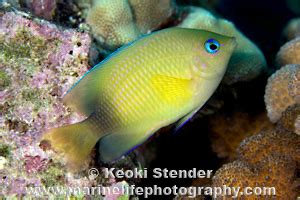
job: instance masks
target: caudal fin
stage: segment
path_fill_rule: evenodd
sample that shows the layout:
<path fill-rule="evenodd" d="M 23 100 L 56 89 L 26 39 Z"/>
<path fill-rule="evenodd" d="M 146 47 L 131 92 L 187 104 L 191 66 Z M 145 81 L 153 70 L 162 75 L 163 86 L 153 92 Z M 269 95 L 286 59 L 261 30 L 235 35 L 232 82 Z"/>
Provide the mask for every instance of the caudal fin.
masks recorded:
<path fill-rule="evenodd" d="M 56 151 L 63 154 L 66 160 L 68 166 L 72 169 L 79 169 L 83 164 L 89 157 L 91 151 L 101 136 L 101 133 L 97 133 L 97 130 L 90 125 L 87 120 L 79 123 L 58 128 L 52 129 L 45 133 L 41 141 L 46 141 L 50 142 L 52 148 Z"/>

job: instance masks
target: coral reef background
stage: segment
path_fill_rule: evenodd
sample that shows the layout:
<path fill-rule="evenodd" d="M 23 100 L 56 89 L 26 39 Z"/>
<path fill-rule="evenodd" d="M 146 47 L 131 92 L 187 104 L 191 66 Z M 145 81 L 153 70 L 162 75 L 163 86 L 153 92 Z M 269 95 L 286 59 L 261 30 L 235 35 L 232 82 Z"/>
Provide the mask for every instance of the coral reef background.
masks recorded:
<path fill-rule="evenodd" d="M 0 0 L 0 189 L 0 197 L 26 197 L 25 186 L 94 186 L 100 184 L 111 186 L 131 184 L 142 186 L 173 186 L 175 182 L 177 186 L 220 186 L 224 184 L 244 187 L 270 185 L 278 188 L 276 199 L 293 200 L 300 195 L 299 175 L 300 150 L 300 4 L 298 0 L 277 1 L 269 0 L 240 1 L 236 0 L 152 0 L 87 0 Z M 66 91 L 88 70 L 120 47 L 150 32 L 174 26 L 205 29 L 237 37 L 238 45 L 229 64 L 227 72 L 222 83 L 214 95 L 193 119 L 175 133 L 172 126 L 164 128 L 139 148 L 117 162 L 106 166 L 98 160 L 100 152 L 96 146 L 90 160 L 81 171 L 76 173 L 68 171 L 62 158 L 52 151 L 47 144 L 39 144 L 39 138 L 47 129 L 80 121 L 84 118 L 64 105 L 61 100 Z M 216 175 L 210 180 L 172 179 L 106 179 L 101 172 L 104 167 L 114 167 L 122 169 L 149 168 L 189 169 L 193 168 L 214 170 Z M 89 178 L 88 169 L 97 168 L 101 174 L 95 179 Z M 129 199 L 128 196 L 117 195 L 96 198 L 105 199 Z M 76 198 L 83 199 L 85 195 L 79 194 Z M 257 199 L 253 195 L 245 199 Z M 207 199 L 207 197 L 197 197 L 197 199 Z"/>

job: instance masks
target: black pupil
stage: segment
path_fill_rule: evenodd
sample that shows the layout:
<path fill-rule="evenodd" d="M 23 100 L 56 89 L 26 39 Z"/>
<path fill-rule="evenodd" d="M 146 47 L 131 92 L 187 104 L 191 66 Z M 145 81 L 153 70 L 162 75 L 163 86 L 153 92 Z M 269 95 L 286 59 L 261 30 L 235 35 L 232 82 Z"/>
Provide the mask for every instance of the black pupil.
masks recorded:
<path fill-rule="evenodd" d="M 209 46 L 211 50 L 216 50 L 217 49 L 217 45 L 212 43 L 213 44 L 209 44 L 211 45 Z"/>

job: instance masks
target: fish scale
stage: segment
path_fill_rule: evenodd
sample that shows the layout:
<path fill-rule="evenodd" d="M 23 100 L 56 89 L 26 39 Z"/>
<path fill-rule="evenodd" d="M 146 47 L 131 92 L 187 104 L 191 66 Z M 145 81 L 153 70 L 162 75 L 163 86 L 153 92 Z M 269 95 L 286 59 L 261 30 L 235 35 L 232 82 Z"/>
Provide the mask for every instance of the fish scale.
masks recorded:
<path fill-rule="evenodd" d="M 175 28 L 170 28 L 146 36 L 120 49 L 96 66 L 79 80 L 65 96 L 63 101 L 73 109 L 86 115 L 87 119 L 82 122 L 50 130 L 45 134 L 44 139 L 49 141 L 55 150 L 65 153 L 66 161 L 76 167 L 81 165 L 91 151 L 96 142 L 100 140 L 99 150 L 101 160 L 108 162 L 116 160 L 143 142 L 160 128 L 176 122 L 178 128 L 196 113 L 213 93 L 219 84 L 225 72 L 230 57 L 235 47 L 235 42 L 233 38 L 202 30 Z M 218 52 L 208 51 L 206 42 L 217 41 L 220 48 Z M 72 144 L 75 148 L 68 149 Z"/>
<path fill-rule="evenodd" d="M 140 75 L 138 76 L 133 76 L 138 81 L 133 83 L 132 78 L 127 76 L 118 80 L 124 84 L 122 85 L 131 85 L 131 87 L 126 90 L 128 94 L 132 95 L 128 96 L 123 95 L 125 88 L 121 86 L 114 91 L 115 95 L 114 96 L 115 101 L 114 101 L 116 105 L 120 105 L 122 109 L 121 110 L 119 106 L 110 112 L 119 114 L 121 119 L 125 119 L 127 118 L 131 119 L 132 123 L 142 119 L 141 113 L 147 113 L 147 116 L 149 116 L 149 111 L 151 114 L 151 110 L 163 100 L 158 97 L 153 93 L 153 89 L 150 84 L 146 83 L 150 80 L 150 75 L 155 73 L 158 74 L 164 74 L 169 73 L 167 74 L 171 76 L 175 75 L 180 76 L 176 73 L 170 69 L 177 67 L 172 62 L 168 62 L 169 66 L 166 71 L 159 70 L 155 71 L 151 68 L 157 69 L 161 69 L 158 67 L 151 67 L 151 65 L 147 71 L 145 68 L 140 68 L 140 70 L 135 71 L 134 75 Z M 136 101 L 130 101 L 134 95 L 139 96 L 139 103 L 143 103 L 143 106 L 137 106 L 139 107 L 134 106 Z M 132 93 L 133 88 L 135 88 L 136 93 Z M 151 102 L 146 100 L 151 99 Z M 124 112 L 125 110 L 129 112 Z M 126 125 L 125 123 L 121 125 Z M 124 103 L 121 102 L 126 102 Z"/>

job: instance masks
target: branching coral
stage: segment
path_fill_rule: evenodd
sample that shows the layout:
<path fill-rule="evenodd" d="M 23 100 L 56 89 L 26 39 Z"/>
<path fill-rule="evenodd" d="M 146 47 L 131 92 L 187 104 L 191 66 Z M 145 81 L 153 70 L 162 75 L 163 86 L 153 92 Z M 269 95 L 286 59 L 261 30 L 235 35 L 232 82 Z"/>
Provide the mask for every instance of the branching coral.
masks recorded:
<path fill-rule="evenodd" d="M 188 14 L 184 20 L 179 24 L 180 27 L 193 28 L 208 30 L 214 32 L 226 35 L 236 37 L 238 45 L 235 50 L 229 63 L 227 72 L 224 78 L 225 83 L 232 84 L 241 81 L 248 81 L 253 79 L 259 75 L 266 67 L 266 61 L 263 54 L 257 46 L 252 42 L 235 27 L 234 24 L 224 19 L 218 18 L 205 9 L 193 7 L 189 7 L 183 12 L 187 12 Z"/>
<path fill-rule="evenodd" d="M 253 189 L 259 186 L 263 191 L 263 187 L 275 188 L 270 191 L 274 196 L 268 196 L 264 195 L 258 196 L 252 193 L 252 195 L 247 195 L 239 193 L 239 199 L 254 200 L 267 197 L 268 198 L 274 198 L 276 194 L 276 199 L 284 200 L 288 200 L 295 199 L 299 193 L 295 172 L 296 172 L 296 164 L 291 158 L 283 156 L 272 154 L 267 157 L 263 160 L 259 161 L 256 165 L 252 165 L 242 160 L 238 160 L 231 163 L 225 165 L 217 171 L 213 178 L 213 187 L 221 187 L 225 185 L 229 187 L 240 187 L 240 192 L 244 192 L 245 187 L 250 187 Z M 224 197 L 219 197 L 216 199 L 224 199 Z"/>
<path fill-rule="evenodd" d="M 240 138 L 243 132 L 247 133 L 249 131 L 253 132 L 250 137 L 243 140 L 237 151 L 236 160 L 228 164 L 223 165 L 216 173 L 212 179 L 212 183 L 208 182 L 203 183 L 202 180 L 198 180 L 202 187 L 206 185 L 217 187 L 239 187 L 242 193 L 246 187 L 261 189 L 269 186 L 276 196 L 254 195 L 247 196 L 239 193 L 237 199 L 243 199 L 250 200 L 263 199 L 266 197 L 286 200 L 295 199 L 299 194 L 299 179 L 296 174 L 300 166 L 300 137 L 292 132 L 287 130 L 280 125 L 272 126 L 267 121 L 266 115 L 252 118 L 240 113 L 236 113 L 232 116 L 228 117 L 222 116 L 214 117 L 215 121 L 214 126 L 220 126 L 213 130 L 229 134 L 228 141 L 229 145 L 231 140 L 234 146 L 236 142 L 233 133 L 237 134 L 237 138 Z M 262 121 L 270 128 L 259 131 L 262 127 L 258 124 Z M 233 196 L 229 194 L 226 196 L 219 196 L 215 199 L 228 199 Z M 193 186 L 197 186 L 197 182 L 193 182 Z"/>
<path fill-rule="evenodd" d="M 264 128 L 271 128 L 272 126 L 267 117 L 265 113 L 259 115 L 251 116 L 246 113 L 235 112 L 231 115 L 225 115 L 217 114 L 216 116 L 212 116 L 210 122 L 210 126 L 211 128 L 210 132 L 213 150 L 217 153 L 218 157 L 223 158 L 227 158 L 228 160 L 232 160 L 236 158 L 236 150 L 242 140 L 252 135 L 256 134 Z"/>
<path fill-rule="evenodd" d="M 143 0 L 118 0 L 114 1 L 106 0 L 94 0 L 91 7 L 88 12 L 86 20 L 92 29 L 92 32 L 99 43 L 103 45 L 110 50 L 112 50 L 125 44 L 137 38 L 141 35 L 157 28 L 171 16 L 173 9 L 172 0 L 157 0 L 153 1 Z"/>
<path fill-rule="evenodd" d="M 300 137 L 293 132 L 299 131 L 299 117 L 300 111 L 299 104 L 299 73 L 300 65 L 287 65 L 279 70 L 269 78 L 265 96 L 265 100 L 267 107 L 268 115 L 272 122 L 278 122 L 276 127 L 265 129 L 254 135 L 243 140 L 237 150 L 237 160 L 231 163 L 223 165 L 215 174 L 212 181 L 212 186 L 221 187 L 224 185 L 232 187 L 240 187 L 242 191 L 247 187 L 274 187 L 276 191 L 276 198 L 285 200 L 294 199 L 299 195 L 299 179 L 296 174 L 300 166 Z M 240 192 L 239 198 L 253 200 L 258 198 L 262 198 L 265 196 L 243 196 Z M 231 126 L 226 129 L 230 134 Z M 242 126 L 241 119 L 237 123 Z M 233 124 L 237 124 L 236 120 L 233 120 Z M 232 121 L 228 120 L 227 125 Z M 248 125 L 253 125 L 253 122 Z M 223 200 L 223 197 L 218 198 Z"/>
<path fill-rule="evenodd" d="M 276 61 L 278 66 L 283 66 L 289 64 L 300 64 L 300 49 L 299 51 L 300 45 L 300 18 L 295 18 L 290 21 L 286 27 L 284 31 L 285 36 L 286 36 L 289 41 L 281 47 L 278 53 L 277 52 Z"/>
<path fill-rule="evenodd" d="M 278 66 L 283 66 L 289 64 L 300 64 L 300 37 L 298 37 L 288 42 L 281 47 L 277 55 L 277 62 Z"/>
<path fill-rule="evenodd" d="M 224 185 L 244 188 L 247 187 L 275 187 L 276 193 L 276 198 L 285 200 L 294 199 L 299 195 L 299 185 L 296 172 L 300 165 L 300 136 L 279 127 L 261 132 L 244 140 L 241 144 L 238 150 L 238 160 L 222 166 L 216 173 L 213 178 L 213 186 L 222 186 Z M 254 196 L 247 196 L 246 199 L 255 199 L 258 197 L 253 195 Z"/>
<path fill-rule="evenodd" d="M 92 8 L 90 10 L 86 19 L 87 23 L 91 26 L 93 34 L 101 44 L 105 45 L 108 48 L 112 50 L 137 38 L 141 34 L 133 20 L 134 18 L 129 4 L 127 1 L 119 0 L 115 1 L 99 0 L 94 0 Z"/>
<path fill-rule="evenodd" d="M 300 134 L 300 105 L 298 104 L 294 104 L 296 105 L 289 106 L 286 110 L 282 115 L 281 119 L 279 121 L 279 125 L 286 129 L 286 130 L 297 133 L 299 136 Z"/>
<path fill-rule="evenodd" d="M 285 37 L 289 40 L 291 40 L 299 36 L 300 36 L 300 18 L 297 18 L 290 20 L 286 26 L 284 32 Z"/>
<path fill-rule="evenodd" d="M 266 88 L 265 96 L 265 100 L 268 116 L 272 122 L 277 122 L 280 118 L 283 112 L 290 106 L 300 102 L 299 94 L 300 90 L 299 83 L 300 65 L 288 65 L 283 67 L 271 76 L 268 81 Z"/>
<path fill-rule="evenodd" d="M 300 167 L 300 154 L 295 152 L 300 152 L 300 137 L 292 132 L 286 130 L 278 127 L 267 131 L 263 131 L 258 134 L 248 138 L 243 141 L 240 146 L 238 150 L 238 158 L 252 164 L 256 164 L 265 159 L 269 154 L 274 153 L 280 155 L 285 155 L 290 156 L 296 163 L 297 161 Z"/>
<path fill-rule="evenodd" d="M 173 9 L 172 0 L 151 0 L 153 1 L 145 0 L 129 0 L 130 5 L 132 9 L 133 14 L 135 21 L 136 24 L 141 33 L 146 33 L 151 31 L 159 27 L 162 23 L 166 22 L 171 15 L 173 11 Z"/>
<path fill-rule="evenodd" d="M 278 122 L 276 127 L 263 130 L 259 133 L 245 139 L 240 145 L 237 151 L 237 160 L 231 163 L 224 165 L 218 170 L 213 178 L 213 186 L 221 186 L 225 185 L 239 187 L 243 189 L 246 187 L 275 187 L 276 191 L 276 198 L 285 200 L 294 199 L 299 195 L 299 180 L 296 173 L 300 165 L 300 137 L 293 132 L 299 131 L 299 116 L 300 112 L 299 103 L 300 98 L 299 91 L 300 65 L 288 65 L 283 67 L 271 76 L 266 87 L 265 100 L 268 116 L 272 122 Z M 259 196 L 244 196 L 240 193 L 239 198 L 252 199 L 257 199 Z"/>

